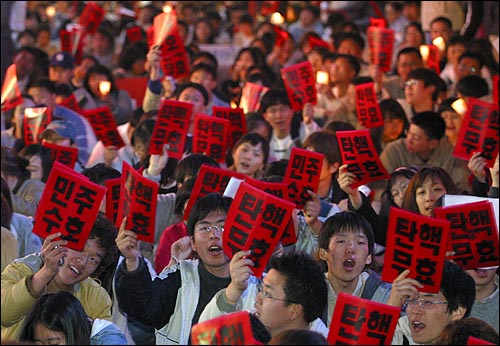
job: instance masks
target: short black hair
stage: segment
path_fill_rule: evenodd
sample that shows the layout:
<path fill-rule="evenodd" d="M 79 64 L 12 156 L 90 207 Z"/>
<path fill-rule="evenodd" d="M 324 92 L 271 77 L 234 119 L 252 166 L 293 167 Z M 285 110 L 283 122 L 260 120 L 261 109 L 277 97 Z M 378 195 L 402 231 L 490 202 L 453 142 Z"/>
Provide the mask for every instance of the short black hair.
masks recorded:
<path fill-rule="evenodd" d="M 222 194 L 213 192 L 201 197 L 197 199 L 190 211 L 187 222 L 187 232 L 189 236 L 194 237 L 194 230 L 197 223 L 211 213 L 217 211 L 221 211 L 227 214 L 233 200 L 231 197 L 223 196 Z"/>
<path fill-rule="evenodd" d="M 174 94 L 176 101 L 180 95 L 185 89 L 189 88 L 193 88 L 197 90 L 201 93 L 204 98 L 204 103 L 205 107 L 208 104 L 209 100 L 209 96 L 207 91 L 204 86 L 198 83 L 190 82 L 186 82 L 184 83 L 179 85 L 176 89 Z"/>
<path fill-rule="evenodd" d="M 428 137 L 429 140 L 440 140 L 444 136 L 446 128 L 445 122 L 438 112 L 432 111 L 426 111 L 415 114 L 411 120 L 411 124 L 413 124 L 421 128 Z"/>

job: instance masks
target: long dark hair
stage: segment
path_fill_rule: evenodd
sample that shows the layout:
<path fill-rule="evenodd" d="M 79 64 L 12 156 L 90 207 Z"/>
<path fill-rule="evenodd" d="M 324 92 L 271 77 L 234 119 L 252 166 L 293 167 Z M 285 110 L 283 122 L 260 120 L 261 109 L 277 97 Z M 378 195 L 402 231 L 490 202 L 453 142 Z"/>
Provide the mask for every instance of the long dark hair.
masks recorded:
<path fill-rule="evenodd" d="M 80 301 L 73 295 L 65 291 L 45 294 L 38 298 L 38 299 L 32 307 L 25 318 L 20 331 L 19 340 L 24 341 L 35 342 L 35 328 L 39 323 L 51 330 L 63 333 L 65 338 L 65 344 L 70 345 L 90 345 L 91 324 Z"/>

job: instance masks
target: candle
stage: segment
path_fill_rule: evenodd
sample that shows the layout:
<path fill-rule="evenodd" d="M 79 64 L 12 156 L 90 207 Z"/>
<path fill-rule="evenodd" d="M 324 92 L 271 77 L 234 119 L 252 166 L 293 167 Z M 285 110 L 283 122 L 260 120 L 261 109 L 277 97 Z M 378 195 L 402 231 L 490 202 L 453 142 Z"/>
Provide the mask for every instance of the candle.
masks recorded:
<path fill-rule="evenodd" d="M 429 55 L 429 47 L 426 45 L 420 45 L 419 49 L 423 60 L 424 62 L 428 60 L 427 59 Z"/>
<path fill-rule="evenodd" d="M 458 114 L 460 115 L 464 115 L 465 114 L 467 110 L 467 106 L 465 100 L 461 98 L 459 98 L 451 104 L 452 109 Z"/>
<path fill-rule="evenodd" d="M 436 38 L 432 41 L 432 42 L 434 46 L 436 46 L 439 50 L 439 51 L 443 52 L 445 50 L 446 46 L 446 45 L 443 38 L 440 36 Z"/>
<path fill-rule="evenodd" d="M 276 25 L 280 25 L 283 24 L 284 20 L 283 16 L 278 12 L 274 12 L 271 16 L 270 20 L 272 24 Z"/>
<path fill-rule="evenodd" d="M 103 95 L 107 95 L 110 91 L 111 86 L 111 82 L 109 81 L 101 81 L 99 84 L 99 89 L 101 94 Z"/>
<path fill-rule="evenodd" d="M 316 78 L 316 83 L 324 85 L 328 85 L 329 83 L 329 75 L 327 72 L 323 71 L 317 71 Z"/>
<path fill-rule="evenodd" d="M 56 10 L 54 6 L 47 6 L 46 9 L 46 14 L 48 18 L 53 18 L 56 13 Z"/>

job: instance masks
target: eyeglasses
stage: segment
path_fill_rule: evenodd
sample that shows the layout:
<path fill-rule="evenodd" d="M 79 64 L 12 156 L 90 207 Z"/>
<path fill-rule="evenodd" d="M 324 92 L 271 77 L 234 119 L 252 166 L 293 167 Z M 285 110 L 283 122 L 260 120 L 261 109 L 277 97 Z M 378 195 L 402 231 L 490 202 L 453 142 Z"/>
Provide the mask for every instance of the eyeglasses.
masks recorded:
<path fill-rule="evenodd" d="M 425 309 L 431 309 L 437 304 L 448 304 L 448 302 L 446 301 L 435 301 L 424 299 L 407 299 L 405 303 L 406 308 L 412 309 L 416 307 L 418 305 L 420 308 Z"/>
<path fill-rule="evenodd" d="M 404 84 L 405 87 L 408 87 L 413 86 L 418 84 L 418 80 L 412 79 L 407 81 Z"/>
<path fill-rule="evenodd" d="M 408 186 L 408 183 L 404 183 L 398 186 L 394 186 L 392 187 L 390 192 L 392 197 L 394 198 L 399 196 L 399 195 L 403 196 Z"/>
<path fill-rule="evenodd" d="M 278 113 L 282 113 L 287 111 L 291 109 L 290 108 L 289 106 L 281 105 L 279 106 L 272 106 L 268 108 L 267 108 L 266 112 L 273 115 Z"/>
<path fill-rule="evenodd" d="M 216 225 L 212 226 L 207 226 L 201 227 L 196 229 L 196 231 L 201 233 L 203 234 L 207 234 L 213 231 L 217 231 L 221 233 L 224 232 L 224 226 L 221 226 Z"/>
<path fill-rule="evenodd" d="M 262 297 L 274 300 L 286 302 L 290 303 L 297 304 L 296 302 L 290 300 L 284 299 L 275 298 L 268 293 L 269 292 L 264 291 L 262 284 L 263 283 L 258 283 L 257 286 L 257 292 L 262 295 Z"/>

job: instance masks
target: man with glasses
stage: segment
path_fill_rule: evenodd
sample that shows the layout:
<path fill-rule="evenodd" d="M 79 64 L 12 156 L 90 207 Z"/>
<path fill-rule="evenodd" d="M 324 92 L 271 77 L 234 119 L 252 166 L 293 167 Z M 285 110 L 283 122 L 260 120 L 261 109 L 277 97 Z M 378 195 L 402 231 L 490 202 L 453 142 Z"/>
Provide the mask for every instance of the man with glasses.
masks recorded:
<path fill-rule="evenodd" d="M 412 345 L 425 344 L 432 344 L 438 337 L 442 331 L 450 322 L 468 317 L 470 313 L 475 300 L 475 284 L 473 278 L 460 267 L 456 264 L 450 261 L 446 261 L 443 272 L 439 293 L 430 294 L 430 293 L 421 292 L 413 297 L 410 296 L 405 303 L 406 315 L 400 317 L 392 342 L 393 345 L 401 345 L 408 344 Z"/>
<path fill-rule="evenodd" d="M 251 272 L 252 261 L 246 257 L 252 252 L 248 251 L 240 251 L 234 255 L 230 264 L 231 282 L 227 287 L 218 292 L 207 306 L 200 317 L 200 322 L 211 319 L 226 313 L 247 309 L 253 311 L 273 337 L 284 330 L 297 329 L 309 329 L 319 332 L 327 338 L 328 330 L 320 318 L 323 314 L 327 299 L 327 288 L 322 269 L 307 253 L 288 252 L 280 256 L 272 256 L 268 265 L 268 269 L 261 279 L 256 278 Z"/>
<path fill-rule="evenodd" d="M 186 258 L 195 251 L 197 259 L 181 261 L 162 272 L 153 282 L 146 264 L 137 246 L 137 233 L 124 229 L 125 220 L 115 241 L 125 259 L 117 269 L 115 283 L 119 306 L 123 311 L 136 320 L 156 328 L 156 344 L 188 344 L 192 325 L 198 322 L 201 313 L 207 304 L 220 289 L 227 287 L 231 280 L 230 276 L 229 259 L 222 251 L 222 238 L 226 217 L 233 199 L 216 193 L 211 193 L 198 199 L 188 217 L 187 228 L 190 244 L 177 257 Z"/>
<path fill-rule="evenodd" d="M 294 121 L 294 112 L 287 94 L 286 90 L 281 88 L 272 88 L 262 96 L 260 109 L 265 119 L 272 126 L 272 133 L 270 143 L 270 149 L 269 162 L 276 161 L 282 159 L 290 159 L 291 147 L 301 147 L 304 140 L 311 133 L 320 130 L 319 126 L 313 119 L 313 114 L 309 114 L 308 112 L 304 112 L 304 121 Z"/>

